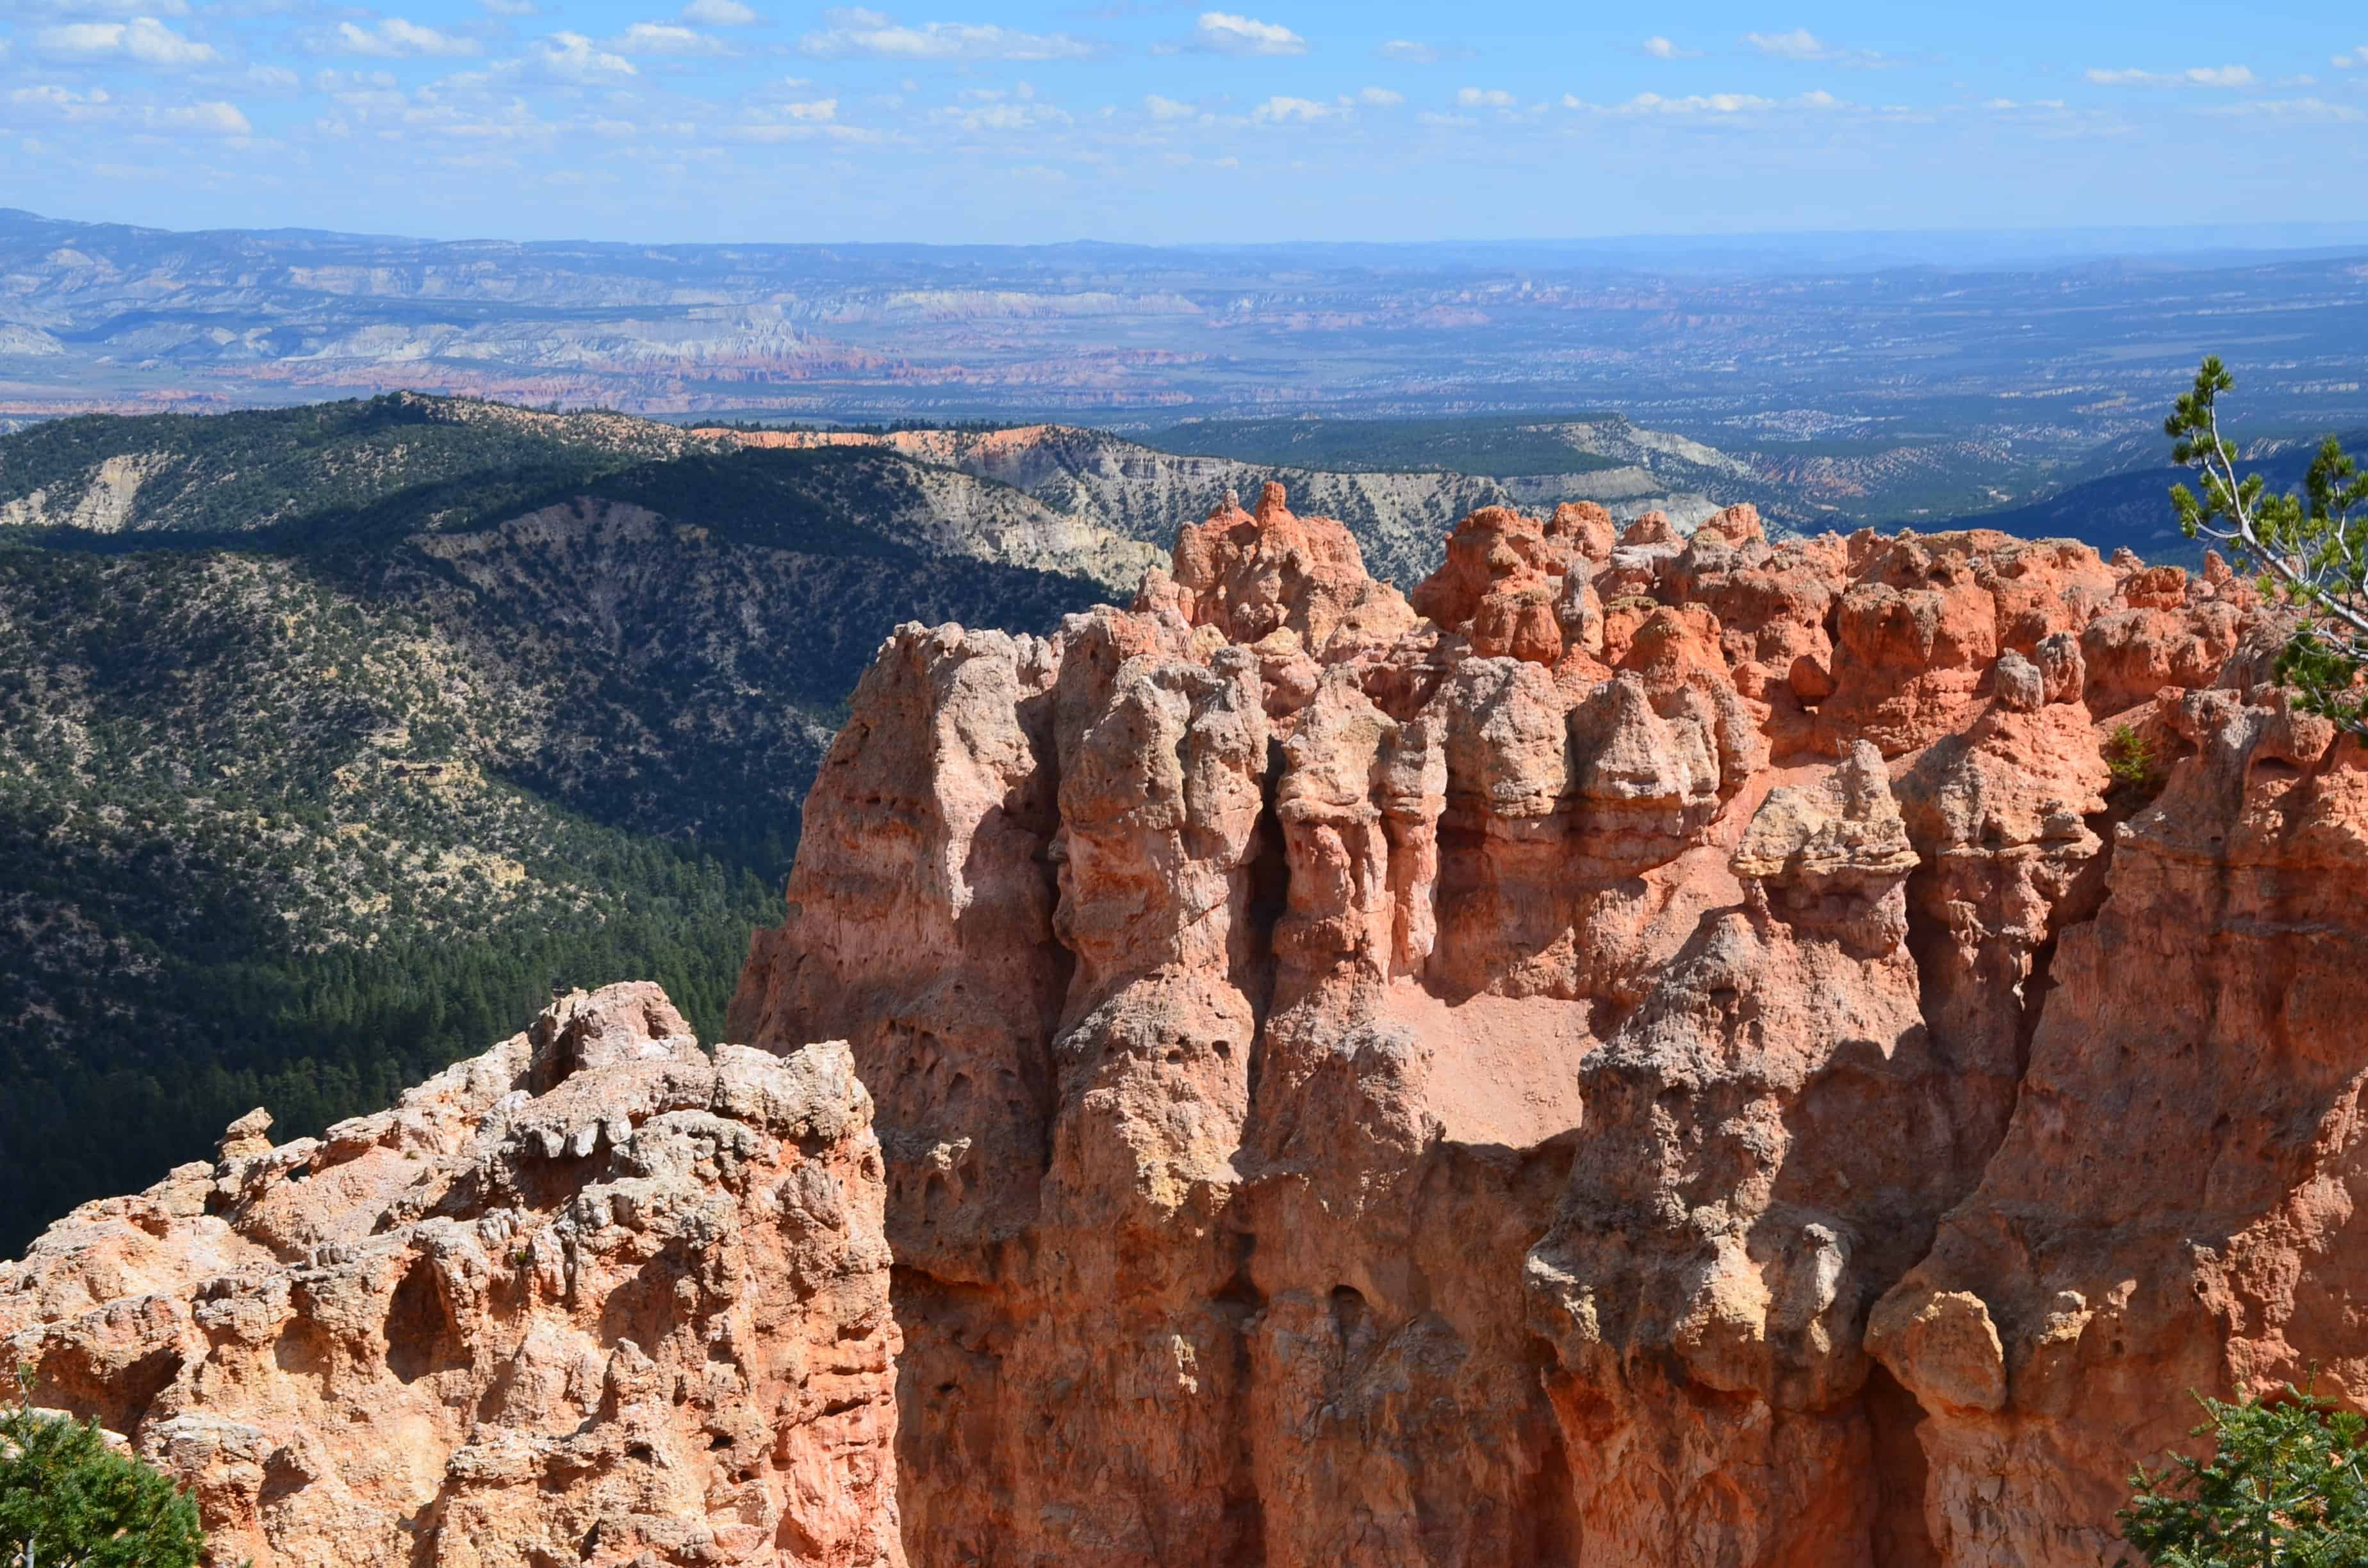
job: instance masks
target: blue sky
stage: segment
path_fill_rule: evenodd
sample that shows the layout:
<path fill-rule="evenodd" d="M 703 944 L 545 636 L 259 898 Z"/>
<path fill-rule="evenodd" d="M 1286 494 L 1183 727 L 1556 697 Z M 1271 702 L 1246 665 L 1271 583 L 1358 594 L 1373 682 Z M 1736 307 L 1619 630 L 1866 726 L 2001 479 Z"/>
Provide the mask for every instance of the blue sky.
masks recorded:
<path fill-rule="evenodd" d="M 2368 171 L 2368 12 L 2353 3 L 2275 8 L 2170 0 L 1928 6 L 1767 1 L 1650 9 L 1528 0 L 1508 4 L 1221 0 L 1226 10 L 1147 0 L 902 0 L 893 8 L 834 8 L 777 0 L 407 0 L 388 9 L 298 0 L 0 0 L 0 206 L 175 227 L 294 225 L 446 236 L 709 241 L 1552 238 L 1780 230 L 1997 228 L 2357 219 Z"/>

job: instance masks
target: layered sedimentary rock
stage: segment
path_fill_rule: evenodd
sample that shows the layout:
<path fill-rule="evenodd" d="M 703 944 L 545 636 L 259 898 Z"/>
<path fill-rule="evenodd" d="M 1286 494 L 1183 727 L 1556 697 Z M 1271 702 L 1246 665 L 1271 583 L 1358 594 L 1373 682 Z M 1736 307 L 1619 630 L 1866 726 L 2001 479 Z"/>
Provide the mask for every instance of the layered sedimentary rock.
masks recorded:
<path fill-rule="evenodd" d="M 35 1397 L 128 1436 L 133 1449 L 195 1490 L 215 1561 L 268 1568 L 414 1565 L 808 1563 L 849 1568 L 902 1565 L 891 1453 L 895 1417 L 882 1166 L 867 1096 L 843 1045 L 814 1045 L 783 1056 L 729 1045 L 704 1055 L 661 992 L 643 983 L 565 998 L 524 1033 L 406 1093 L 395 1108 L 275 1147 L 261 1112 L 232 1125 L 217 1163 L 185 1165 L 146 1193 L 77 1209 L 0 1275 L 0 1349 L 36 1370 Z"/>
<path fill-rule="evenodd" d="M 1268 493 L 1189 530 L 1130 608 L 1074 617 L 1048 640 L 908 626 L 884 646 L 810 801 L 785 923 L 756 942 L 732 1032 L 767 1045 L 843 1037 L 879 1100 L 903 1355 L 897 1454 L 908 1551 L 931 1565 L 2050 1564 L 2094 1557 L 2130 1463 L 2183 1431 L 2186 1387 L 2250 1390 L 2315 1361 L 2340 1395 L 2368 1394 L 2342 1257 L 2362 1051 L 2341 1035 L 2365 971 L 2343 888 L 2368 869 L 2368 760 L 2260 686 L 2278 628 L 2244 585 L 1989 533 L 1770 541 L 1748 507 L 1682 534 L 1653 515 L 1618 529 L 1600 508 L 1474 513 L 1410 597 L 1368 580 L 1347 531 Z M 2154 747 L 2169 784 L 2151 805 L 2107 770 L 2107 736 L 2123 723 Z"/>

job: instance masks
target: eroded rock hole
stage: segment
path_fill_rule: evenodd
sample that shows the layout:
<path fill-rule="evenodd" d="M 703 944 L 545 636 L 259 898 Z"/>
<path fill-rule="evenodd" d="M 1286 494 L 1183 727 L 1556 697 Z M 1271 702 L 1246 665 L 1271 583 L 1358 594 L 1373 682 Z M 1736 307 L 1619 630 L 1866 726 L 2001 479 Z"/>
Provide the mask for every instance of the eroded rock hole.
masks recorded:
<path fill-rule="evenodd" d="M 388 1368 L 406 1385 L 425 1376 L 469 1366 L 470 1358 L 464 1340 L 450 1311 L 433 1261 L 422 1258 L 411 1266 L 393 1294 L 384 1329 Z"/>

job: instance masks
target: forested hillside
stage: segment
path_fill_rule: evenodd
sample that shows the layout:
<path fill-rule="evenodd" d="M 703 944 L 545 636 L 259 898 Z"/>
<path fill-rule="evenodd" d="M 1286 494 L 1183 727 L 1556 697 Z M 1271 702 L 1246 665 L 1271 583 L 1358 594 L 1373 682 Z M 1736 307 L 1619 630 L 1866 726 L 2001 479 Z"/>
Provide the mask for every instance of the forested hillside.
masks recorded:
<path fill-rule="evenodd" d="M 896 487 L 934 481 L 888 453 L 754 452 L 463 433 L 377 419 L 359 404 L 222 419 L 65 421 L 0 440 L 0 495 L 73 488 L 97 464 L 163 451 L 110 532 L 23 517 L 0 532 L 0 1256 L 74 1200 L 139 1186 L 210 1149 L 227 1119 L 263 1103 L 292 1134 L 380 1103 L 439 1063 L 517 1028 L 553 985 L 657 978 L 712 1039 L 751 926 L 775 918 L 803 793 L 852 683 L 886 631 L 908 619 L 1042 630 L 1108 592 L 1083 579 L 927 549 L 899 535 Z"/>

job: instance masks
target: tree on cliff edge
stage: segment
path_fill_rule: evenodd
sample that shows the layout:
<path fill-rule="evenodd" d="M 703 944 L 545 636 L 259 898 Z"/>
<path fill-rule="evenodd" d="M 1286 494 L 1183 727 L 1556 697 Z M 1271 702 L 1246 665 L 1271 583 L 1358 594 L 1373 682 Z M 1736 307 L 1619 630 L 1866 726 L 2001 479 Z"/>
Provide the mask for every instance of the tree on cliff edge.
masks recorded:
<path fill-rule="evenodd" d="M 0 1549 L 6 1568 L 193 1568 L 205 1542 L 195 1503 L 161 1472 L 111 1448 L 97 1427 L 32 1408 L 21 1392 L 17 1403 L 0 1417 Z"/>
<path fill-rule="evenodd" d="M 2200 497 L 2182 483 L 2170 493 L 2185 535 L 2225 544 L 2241 567 L 2256 572 L 2303 612 L 2303 620 L 2278 660 L 2276 676 L 2299 693 L 2303 709 L 2326 716 L 2354 734 L 2368 738 L 2368 697 L 2358 679 L 2368 665 L 2368 482 L 2332 436 L 2321 447 L 2299 494 L 2268 494 L 2261 474 L 2238 475 L 2236 447 L 2218 429 L 2217 397 L 2234 387 L 2234 379 L 2215 356 L 2203 359 L 2192 392 L 2180 396 L 2164 429 L 2174 439 L 2173 460 L 2198 472 L 2203 493 Z"/>
<path fill-rule="evenodd" d="M 2358 1568 L 2368 1562 L 2368 1420 L 2290 1386 L 2280 1400 L 2234 1404 L 2201 1398 L 2208 1418 L 2192 1435 L 2213 1438 L 2214 1451 L 2203 1460 L 2176 1455 L 2158 1473 L 2141 1466 L 2131 1479 L 2135 1494 L 2117 1517 L 2124 1538 L 2155 1568 Z"/>

